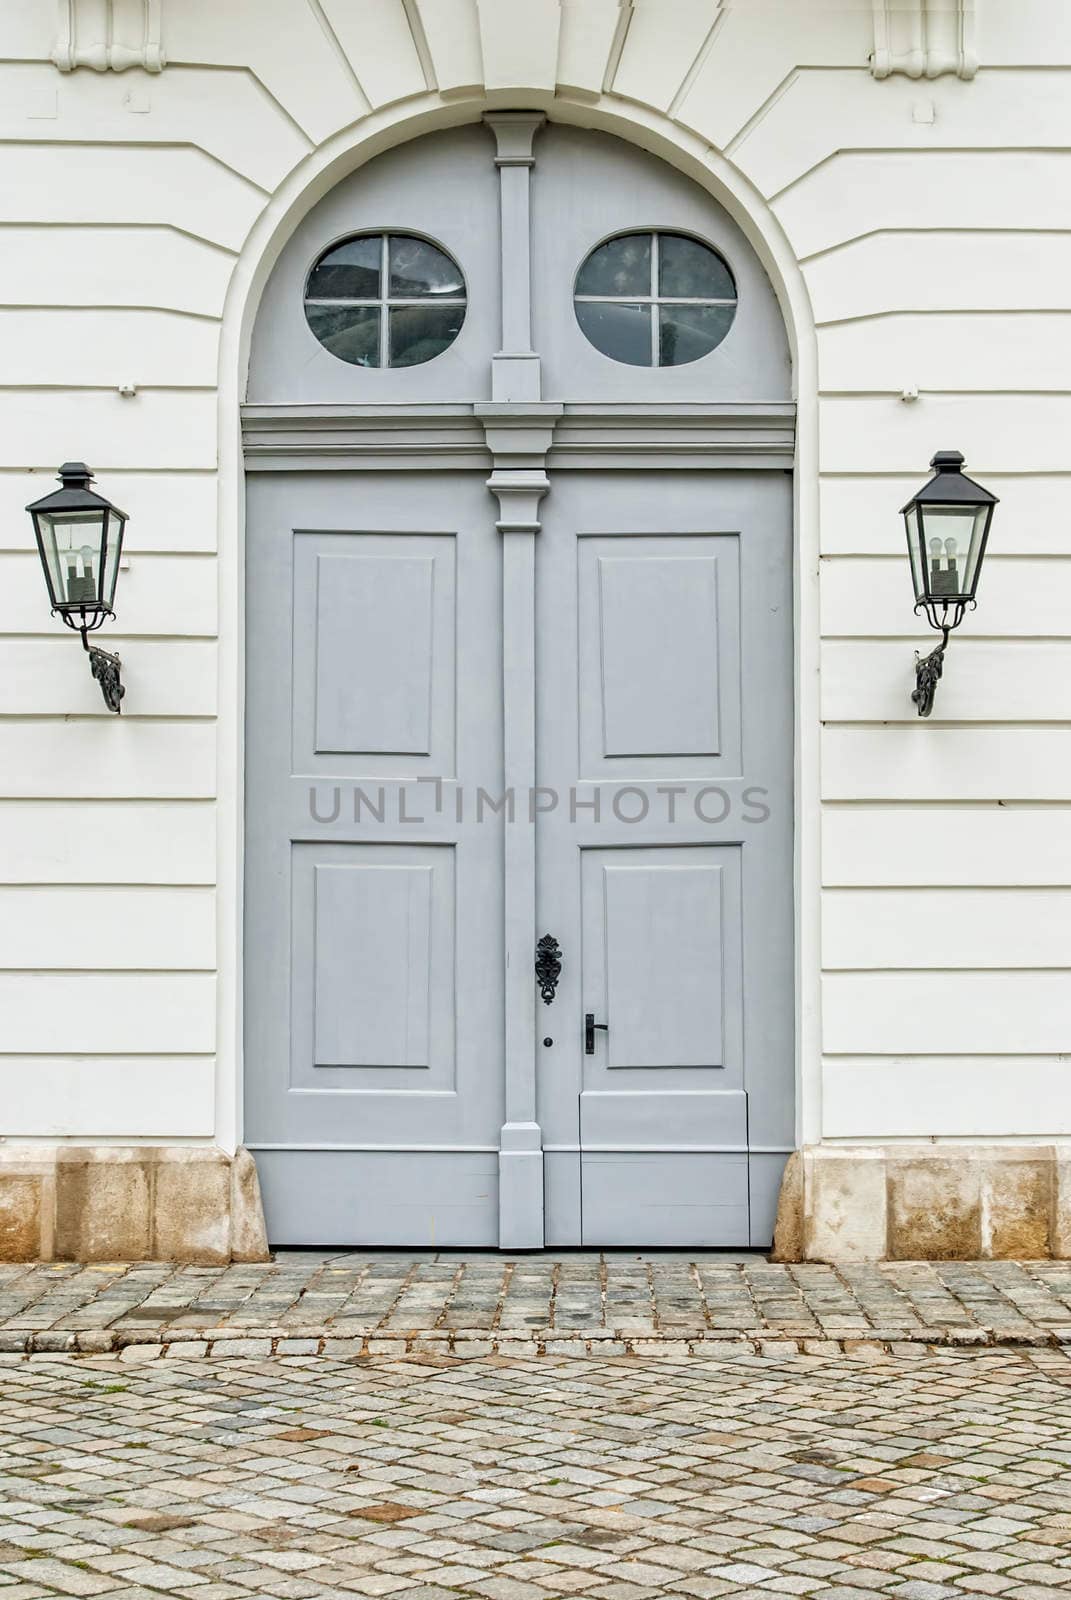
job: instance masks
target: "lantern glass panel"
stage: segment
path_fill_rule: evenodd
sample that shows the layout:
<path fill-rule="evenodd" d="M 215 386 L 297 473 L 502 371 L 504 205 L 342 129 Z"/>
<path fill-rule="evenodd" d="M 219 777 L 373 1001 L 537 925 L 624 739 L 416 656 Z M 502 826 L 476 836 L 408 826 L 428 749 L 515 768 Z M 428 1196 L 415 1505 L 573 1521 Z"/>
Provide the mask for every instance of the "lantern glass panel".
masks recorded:
<path fill-rule="evenodd" d="M 915 597 L 919 605 L 927 599 L 927 564 L 923 554 L 924 546 L 917 502 L 912 501 L 904 511 L 904 515 Z"/>
<path fill-rule="evenodd" d="M 126 518 L 113 508 L 106 516 L 104 561 L 103 568 L 102 602 L 109 612 L 114 611 L 114 598 Z"/>
<path fill-rule="evenodd" d="M 35 518 L 53 604 L 56 608 L 83 607 L 95 610 L 101 607 L 102 557 L 108 513 L 100 509 L 91 509 L 35 513 Z"/>
<path fill-rule="evenodd" d="M 925 555 L 926 567 L 925 592 L 931 600 L 973 599 L 985 536 L 992 508 L 988 505 L 931 503 L 920 504 L 917 508 L 920 530 L 921 555 Z"/>

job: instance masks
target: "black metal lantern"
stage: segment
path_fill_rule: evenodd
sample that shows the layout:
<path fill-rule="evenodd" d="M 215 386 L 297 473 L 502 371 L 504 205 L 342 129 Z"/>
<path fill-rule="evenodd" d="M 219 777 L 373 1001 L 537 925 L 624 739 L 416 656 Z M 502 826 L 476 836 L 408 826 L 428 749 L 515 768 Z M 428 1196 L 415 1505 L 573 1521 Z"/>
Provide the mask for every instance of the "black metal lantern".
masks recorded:
<path fill-rule="evenodd" d="M 59 614 L 65 624 L 80 634 L 108 708 L 117 713 L 125 691 L 119 679 L 120 658 L 90 645 L 86 636 L 114 614 L 114 596 L 127 516 L 90 487 L 94 476 L 83 462 L 66 462 L 59 469 L 61 487 L 26 507 L 31 515 L 53 614 Z"/>
<path fill-rule="evenodd" d="M 959 625 L 966 609 L 975 605 L 975 594 L 997 497 L 961 472 L 965 459 L 958 451 L 938 451 L 931 460 L 934 475 L 903 508 L 916 601 L 915 612 L 924 611 L 932 628 L 942 633 L 941 643 L 923 659 L 916 652 L 916 688 L 912 695 L 920 716 L 930 716 L 950 632 Z"/>

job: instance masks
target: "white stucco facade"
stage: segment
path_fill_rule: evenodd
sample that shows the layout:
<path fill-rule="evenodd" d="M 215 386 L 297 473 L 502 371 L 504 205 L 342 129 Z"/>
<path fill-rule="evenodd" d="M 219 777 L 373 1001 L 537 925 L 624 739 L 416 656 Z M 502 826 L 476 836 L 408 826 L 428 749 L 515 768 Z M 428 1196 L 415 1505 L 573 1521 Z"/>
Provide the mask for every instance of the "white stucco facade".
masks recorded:
<path fill-rule="evenodd" d="M 1071 313 L 1067 165 L 1071 158 L 1071 11 L 1045 0 L 253 0 L 9 0 L 0 21 L 0 495 L 0 1132 L 10 1145 L 242 1145 L 243 473 L 239 415 L 254 316 L 271 267 L 302 216 L 343 176 L 392 145 L 502 109 L 540 109 L 550 120 L 604 130 L 653 152 L 706 188 L 746 232 L 774 286 L 790 337 L 798 413 L 795 481 L 797 1140 L 808 1149 L 1054 1145 L 1071 1138 L 1071 550 L 1065 492 L 1071 481 Z M 24 507 L 73 454 L 132 518 L 114 623 L 101 640 L 122 655 L 128 696 L 122 718 L 108 716 L 76 642 L 50 618 Z M 954 640 L 932 719 L 920 722 L 911 703 L 913 651 L 931 643 L 913 608 L 899 510 L 939 448 L 961 449 L 971 472 L 1001 497 L 975 611 Z"/>

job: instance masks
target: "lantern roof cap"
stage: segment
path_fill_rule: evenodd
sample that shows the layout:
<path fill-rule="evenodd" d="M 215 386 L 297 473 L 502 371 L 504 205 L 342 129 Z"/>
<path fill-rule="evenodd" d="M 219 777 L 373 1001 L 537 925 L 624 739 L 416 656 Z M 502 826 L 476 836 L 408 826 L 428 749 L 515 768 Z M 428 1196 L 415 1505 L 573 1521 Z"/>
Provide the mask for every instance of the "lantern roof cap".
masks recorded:
<path fill-rule="evenodd" d="M 917 504 L 946 505 L 995 505 L 1000 502 L 996 496 L 961 471 L 965 459 L 960 452 L 953 450 L 936 452 L 930 464 L 935 474 L 916 492 L 902 509 L 904 514 Z"/>
<path fill-rule="evenodd" d="M 62 464 L 59 470 L 60 488 L 29 504 L 25 509 L 32 514 L 52 514 L 67 511 L 107 511 L 127 521 L 126 514 L 106 498 L 89 487 L 94 480 L 91 470 L 84 462 L 69 461 Z"/>

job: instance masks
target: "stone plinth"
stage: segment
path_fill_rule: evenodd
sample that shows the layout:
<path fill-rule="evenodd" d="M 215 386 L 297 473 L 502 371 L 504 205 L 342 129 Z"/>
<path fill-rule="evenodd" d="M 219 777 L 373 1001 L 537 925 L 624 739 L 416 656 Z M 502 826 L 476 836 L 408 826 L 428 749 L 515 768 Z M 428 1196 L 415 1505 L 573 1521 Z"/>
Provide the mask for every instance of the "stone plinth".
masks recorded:
<path fill-rule="evenodd" d="M 774 1259 L 852 1263 L 885 1260 L 1069 1259 L 1071 1250 L 1071 1147 L 1064 1145 L 901 1145 L 808 1146 L 789 1161 L 781 1191 Z"/>
<path fill-rule="evenodd" d="M 256 1167 L 250 1154 L 241 1148 L 232 1157 L 215 1147 L 60 1146 L 12 1143 L 0 1146 L 0 1261 L 66 1260 L 91 1261 L 167 1260 L 211 1264 L 269 1259 Z"/>

